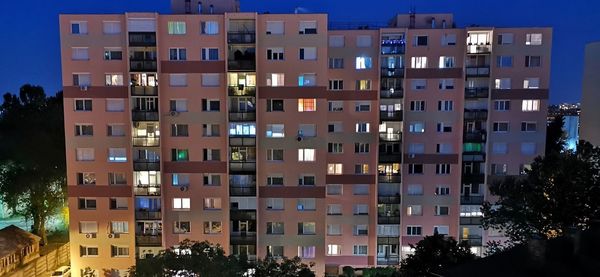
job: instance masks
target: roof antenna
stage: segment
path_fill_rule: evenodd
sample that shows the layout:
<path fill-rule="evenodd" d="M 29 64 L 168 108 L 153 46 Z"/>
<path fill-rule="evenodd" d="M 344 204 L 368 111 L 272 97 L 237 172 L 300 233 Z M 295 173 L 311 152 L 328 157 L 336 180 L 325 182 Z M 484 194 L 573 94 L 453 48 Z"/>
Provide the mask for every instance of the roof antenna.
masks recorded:
<path fill-rule="evenodd" d="M 409 26 L 410 29 L 414 29 L 416 24 L 416 10 L 414 6 L 413 5 L 410 9 L 409 16 L 410 17 Z"/>
<path fill-rule="evenodd" d="M 302 7 L 300 7 L 299 6 L 295 8 L 294 11 L 295 14 L 304 13 L 306 13 L 311 12 L 307 9 Z"/>

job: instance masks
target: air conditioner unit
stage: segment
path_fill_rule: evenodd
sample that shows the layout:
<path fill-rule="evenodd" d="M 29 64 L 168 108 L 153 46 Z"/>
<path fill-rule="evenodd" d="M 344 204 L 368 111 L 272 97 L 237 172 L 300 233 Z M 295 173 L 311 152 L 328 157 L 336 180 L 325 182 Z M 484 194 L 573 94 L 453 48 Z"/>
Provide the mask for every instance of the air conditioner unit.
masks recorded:
<path fill-rule="evenodd" d="M 188 186 L 183 186 L 179 189 L 183 192 L 188 191 L 189 187 L 188 189 Z"/>
<path fill-rule="evenodd" d="M 120 238 L 120 234 L 116 233 L 110 233 L 109 235 L 108 233 L 108 238 Z"/>
<path fill-rule="evenodd" d="M 86 238 L 96 238 L 97 237 L 96 233 L 88 233 L 87 235 L 86 233 Z"/>
<path fill-rule="evenodd" d="M 169 115 L 172 116 L 178 116 L 179 114 L 179 112 L 177 111 L 170 111 Z"/>
<path fill-rule="evenodd" d="M 82 86 L 80 86 L 80 90 L 83 91 L 87 91 L 88 90 L 88 86 L 84 85 Z"/>

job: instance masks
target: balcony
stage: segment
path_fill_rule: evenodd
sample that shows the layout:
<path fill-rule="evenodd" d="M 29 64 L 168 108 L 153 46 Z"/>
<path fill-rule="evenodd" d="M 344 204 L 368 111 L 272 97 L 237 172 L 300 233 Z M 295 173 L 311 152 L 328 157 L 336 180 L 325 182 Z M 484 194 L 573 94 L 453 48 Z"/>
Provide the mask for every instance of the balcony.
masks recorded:
<path fill-rule="evenodd" d="M 400 183 L 401 181 L 401 175 L 399 174 L 397 175 L 379 175 L 378 178 L 378 182 L 381 183 Z"/>
<path fill-rule="evenodd" d="M 135 219 L 138 220 L 160 220 L 161 218 L 161 212 L 160 210 L 154 211 L 148 211 L 140 210 L 136 210 L 135 213 Z"/>
<path fill-rule="evenodd" d="M 246 112 L 229 112 L 229 121 L 256 121 L 256 115 L 255 111 L 250 111 Z"/>
<path fill-rule="evenodd" d="M 228 32 L 227 35 L 228 44 L 254 44 L 256 41 L 256 32 L 245 31 L 243 32 Z"/>
<path fill-rule="evenodd" d="M 141 47 L 156 46 L 156 34 L 153 32 L 130 32 L 129 35 L 129 46 L 136 47 L 136 46 Z"/>
<path fill-rule="evenodd" d="M 381 70 L 381 77 L 395 77 L 400 78 L 404 77 L 404 68 L 394 68 L 382 67 Z"/>
<path fill-rule="evenodd" d="M 160 196 L 161 194 L 161 189 L 160 185 L 155 185 L 143 186 L 139 185 L 141 186 L 134 186 L 134 195 L 137 196 Z"/>
<path fill-rule="evenodd" d="M 465 109 L 464 116 L 464 120 L 487 120 L 488 112 L 489 111 L 481 109 L 479 110 L 473 110 Z"/>
<path fill-rule="evenodd" d="M 256 220 L 256 210 L 238 210 L 232 207 L 230 211 L 230 220 L 235 221 L 239 221 Z"/>
<path fill-rule="evenodd" d="M 135 171 L 160 171 L 160 161 L 154 161 L 138 160 L 134 160 L 133 164 L 134 170 Z"/>
<path fill-rule="evenodd" d="M 377 220 L 378 224 L 400 224 L 400 216 L 398 211 L 397 215 L 393 215 L 379 214 Z"/>
<path fill-rule="evenodd" d="M 483 184 L 485 181 L 485 175 L 482 173 L 463 173 L 462 178 L 462 183 L 467 184 Z"/>
<path fill-rule="evenodd" d="M 231 71 L 255 71 L 256 69 L 256 63 L 254 59 L 250 60 L 228 60 L 228 70 Z"/>
<path fill-rule="evenodd" d="M 485 44 L 484 43 L 476 44 L 474 44 L 468 43 L 467 48 L 467 53 L 470 54 L 487 54 L 491 53 L 491 43 L 489 42 Z"/>
<path fill-rule="evenodd" d="M 134 96 L 158 96 L 158 87 L 152 86 L 131 86 L 131 95 Z"/>
<path fill-rule="evenodd" d="M 156 72 L 157 70 L 157 61 L 155 60 L 132 60 L 134 59 L 130 60 L 130 71 L 133 72 Z"/>
<path fill-rule="evenodd" d="M 405 52 L 405 47 L 406 43 L 404 39 L 402 38 L 386 38 L 381 40 L 381 54 L 384 55 L 404 54 Z"/>
<path fill-rule="evenodd" d="M 482 217 L 460 217 L 459 224 L 462 225 L 481 225 L 482 223 Z"/>
<path fill-rule="evenodd" d="M 230 243 L 236 245 L 252 245 L 256 244 L 256 232 L 236 232 L 232 231 L 230 234 Z"/>
<path fill-rule="evenodd" d="M 402 121 L 403 119 L 403 112 L 401 111 L 380 111 L 380 121 Z"/>
<path fill-rule="evenodd" d="M 401 139 L 401 134 L 395 133 L 380 133 L 379 135 L 380 141 L 389 142 L 399 142 Z"/>
<path fill-rule="evenodd" d="M 461 195 L 461 205 L 479 205 L 483 204 L 484 200 L 484 196 L 482 195 Z"/>
<path fill-rule="evenodd" d="M 132 113 L 132 121 L 158 121 L 159 119 L 159 115 L 158 111 L 145 111 L 133 110 Z"/>
<path fill-rule="evenodd" d="M 242 86 L 228 86 L 228 95 L 231 96 L 255 96 L 256 94 L 256 87 L 252 86 L 246 86 L 240 85 Z"/>
<path fill-rule="evenodd" d="M 254 136 L 250 137 L 241 137 L 238 136 L 234 137 L 230 137 L 229 140 L 229 145 L 232 146 L 256 146 L 256 139 Z"/>
<path fill-rule="evenodd" d="M 399 194 L 395 194 L 397 195 L 383 196 L 379 195 L 378 198 L 378 204 L 400 204 L 401 202 L 401 198 Z"/>
<path fill-rule="evenodd" d="M 489 96 L 489 88 L 485 87 L 477 87 L 475 88 L 465 88 L 465 98 L 468 99 L 484 98 L 488 98 Z"/>
<path fill-rule="evenodd" d="M 248 187 L 242 187 L 230 186 L 229 191 L 229 195 L 232 196 L 256 196 L 256 190 L 257 192 L 256 186 Z"/>
<path fill-rule="evenodd" d="M 461 243 L 463 241 L 467 242 L 468 245 L 472 247 L 480 246 L 484 245 L 482 243 L 483 241 L 481 236 L 469 236 L 465 238 L 464 237 L 460 238 Z"/>
<path fill-rule="evenodd" d="M 133 146 L 136 147 L 158 147 L 160 144 L 160 138 L 154 137 L 134 137 L 133 140 Z"/>
<path fill-rule="evenodd" d="M 394 99 L 403 98 L 403 90 L 401 89 L 399 90 L 381 90 L 380 93 L 380 97 L 383 98 L 387 98 Z"/>
<path fill-rule="evenodd" d="M 136 235 L 136 245 L 139 246 L 161 246 L 162 242 L 162 236 L 160 235 Z"/>
<path fill-rule="evenodd" d="M 402 152 L 379 152 L 379 157 L 378 161 L 381 163 L 400 162 L 402 157 Z"/>
<path fill-rule="evenodd" d="M 490 66 L 488 65 L 484 65 L 482 66 L 467 66 L 465 69 L 467 78 L 468 77 L 489 77 L 490 75 Z"/>
<path fill-rule="evenodd" d="M 481 143 L 486 141 L 487 132 L 484 130 L 478 130 L 480 131 L 466 132 L 465 131 L 463 138 L 463 142 L 468 143 L 466 142 Z"/>
<path fill-rule="evenodd" d="M 230 173 L 231 172 L 256 172 L 256 162 L 254 161 L 230 161 L 229 166 Z"/>
<path fill-rule="evenodd" d="M 399 265 L 400 261 L 400 259 L 399 255 L 391 255 L 387 256 L 378 256 L 377 259 L 377 265 Z"/>

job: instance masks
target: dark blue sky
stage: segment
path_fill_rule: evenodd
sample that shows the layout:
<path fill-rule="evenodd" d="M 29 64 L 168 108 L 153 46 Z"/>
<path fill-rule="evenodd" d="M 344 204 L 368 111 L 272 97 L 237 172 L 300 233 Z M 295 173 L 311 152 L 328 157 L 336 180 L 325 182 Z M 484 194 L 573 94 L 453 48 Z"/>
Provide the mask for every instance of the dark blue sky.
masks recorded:
<path fill-rule="evenodd" d="M 454 13 L 458 27 L 474 24 L 503 27 L 518 26 L 548 26 L 554 28 L 554 36 L 552 58 L 551 103 L 580 101 L 584 45 L 589 42 L 600 40 L 600 0 L 573 0 L 569 1 L 545 0 L 354 0 L 241 0 L 243 11 L 251 11 L 279 13 L 292 13 L 295 7 L 300 6 L 312 12 L 329 12 L 330 21 L 386 21 L 396 13 L 407 13 L 412 5 L 416 8 L 417 13 Z M 29 83 L 43 86 L 50 94 L 61 89 L 58 17 L 59 13 L 122 13 L 128 11 L 157 11 L 161 13 L 169 13 L 169 0 L 4 0 L 0 0 L 0 26 L 3 31 L 0 43 L 0 53 L 5 53 L 0 60 L 0 93 L 17 91 L 22 84 Z"/>

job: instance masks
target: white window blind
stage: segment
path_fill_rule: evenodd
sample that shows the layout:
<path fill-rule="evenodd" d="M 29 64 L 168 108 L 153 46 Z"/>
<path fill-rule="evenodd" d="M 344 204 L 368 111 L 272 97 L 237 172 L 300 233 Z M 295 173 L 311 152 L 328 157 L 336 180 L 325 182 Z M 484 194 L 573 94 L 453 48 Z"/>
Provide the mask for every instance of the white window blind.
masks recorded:
<path fill-rule="evenodd" d="M 266 26 L 266 34 L 276 35 L 283 34 L 284 34 L 284 22 L 282 21 L 267 21 Z"/>
<path fill-rule="evenodd" d="M 356 46 L 359 47 L 371 47 L 372 41 L 372 37 L 369 35 L 358 35 L 356 41 Z"/>
<path fill-rule="evenodd" d="M 72 50 L 72 59 L 75 60 L 89 60 L 89 49 L 86 47 L 73 47 Z"/>
<path fill-rule="evenodd" d="M 106 110 L 110 112 L 119 112 L 124 111 L 125 107 L 125 100 L 123 99 L 107 99 L 106 102 Z"/>
<path fill-rule="evenodd" d="M 121 33 L 121 23 L 118 21 L 104 21 L 103 24 L 103 30 L 104 34 L 117 34 Z"/>
<path fill-rule="evenodd" d="M 220 78 L 218 73 L 205 73 L 203 74 L 202 75 L 202 86 L 207 87 L 215 87 L 219 86 L 220 82 Z"/>
<path fill-rule="evenodd" d="M 170 74 L 169 76 L 169 80 L 170 86 L 186 86 L 187 84 L 187 75 L 185 74 Z"/>

